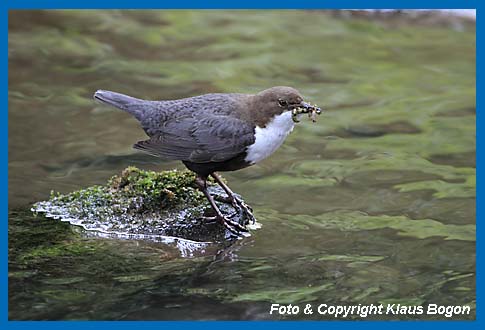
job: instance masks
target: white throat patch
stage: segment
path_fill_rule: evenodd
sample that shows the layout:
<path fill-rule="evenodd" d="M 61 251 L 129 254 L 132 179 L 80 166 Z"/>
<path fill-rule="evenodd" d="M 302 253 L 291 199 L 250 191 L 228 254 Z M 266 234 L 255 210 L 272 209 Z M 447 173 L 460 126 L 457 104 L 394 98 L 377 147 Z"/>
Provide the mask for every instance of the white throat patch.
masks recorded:
<path fill-rule="evenodd" d="M 294 127 L 291 111 L 286 111 L 283 113 L 276 116 L 263 128 L 256 126 L 255 131 L 255 142 L 247 148 L 247 152 L 246 161 L 252 164 L 256 163 L 266 158 L 279 148 Z"/>

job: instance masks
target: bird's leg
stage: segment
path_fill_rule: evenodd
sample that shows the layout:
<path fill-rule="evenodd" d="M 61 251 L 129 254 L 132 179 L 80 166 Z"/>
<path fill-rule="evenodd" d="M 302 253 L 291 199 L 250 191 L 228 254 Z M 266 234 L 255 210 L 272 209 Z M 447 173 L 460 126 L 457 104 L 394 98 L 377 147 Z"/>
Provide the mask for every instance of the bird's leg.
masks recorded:
<path fill-rule="evenodd" d="M 242 200 L 235 195 L 232 191 L 222 180 L 215 172 L 214 172 L 210 174 L 223 189 L 227 194 L 229 198 L 229 200 L 236 209 L 241 208 L 246 214 L 250 221 L 254 224 L 256 220 L 252 212 L 252 208 L 248 205 Z"/>
<path fill-rule="evenodd" d="M 198 175 L 195 181 L 198 187 L 204 194 L 210 203 L 212 208 L 216 214 L 216 218 L 221 221 L 225 228 L 235 235 L 240 236 L 242 232 L 247 232 L 249 231 L 238 223 L 230 220 L 224 216 L 217 206 L 213 198 L 210 194 L 207 189 L 207 177 L 202 176 Z"/>

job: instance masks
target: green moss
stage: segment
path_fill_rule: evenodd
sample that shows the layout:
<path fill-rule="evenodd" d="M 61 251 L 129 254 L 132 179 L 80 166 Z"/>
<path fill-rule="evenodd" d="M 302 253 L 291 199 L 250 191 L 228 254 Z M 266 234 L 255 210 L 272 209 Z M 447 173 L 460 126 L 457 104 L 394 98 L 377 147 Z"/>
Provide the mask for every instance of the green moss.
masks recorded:
<path fill-rule="evenodd" d="M 109 207 L 115 214 L 127 209 L 134 213 L 141 213 L 149 211 L 156 211 L 162 209 L 172 209 L 184 204 L 197 204 L 203 200 L 203 195 L 196 189 L 194 181 L 195 175 L 188 171 L 180 171 L 176 170 L 159 172 L 141 170 L 135 167 L 127 167 L 120 175 L 116 175 L 109 179 L 106 185 L 99 185 L 86 188 L 63 195 L 58 193 L 51 192 L 50 204 L 67 207 L 71 212 L 80 212 L 87 208 L 98 208 Z M 34 208 L 41 206 L 43 202 L 35 204 Z"/>
<path fill-rule="evenodd" d="M 161 208 L 170 208 L 175 207 L 181 203 L 201 201 L 203 195 L 196 189 L 194 180 L 196 175 L 188 171 L 180 171 L 176 170 L 160 172 L 148 171 L 141 170 L 135 167 L 127 167 L 120 175 L 116 175 L 109 179 L 106 185 L 102 186 L 93 186 L 63 195 L 52 192 L 50 201 L 54 203 L 80 203 L 84 206 L 92 206 L 111 205 L 115 204 L 126 207 L 131 207 L 130 201 L 134 198 L 143 198 L 142 209 L 137 210 L 155 210 Z"/>
<path fill-rule="evenodd" d="M 110 179 L 108 183 L 109 187 L 128 196 L 142 196 L 151 200 L 163 202 L 166 207 L 180 203 L 191 199 L 196 200 L 200 200 L 203 196 L 197 189 L 195 183 L 195 174 L 189 171 L 180 171 L 176 170 L 159 172 L 141 170 L 135 167 L 127 167 L 119 176 L 115 176 Z"/>

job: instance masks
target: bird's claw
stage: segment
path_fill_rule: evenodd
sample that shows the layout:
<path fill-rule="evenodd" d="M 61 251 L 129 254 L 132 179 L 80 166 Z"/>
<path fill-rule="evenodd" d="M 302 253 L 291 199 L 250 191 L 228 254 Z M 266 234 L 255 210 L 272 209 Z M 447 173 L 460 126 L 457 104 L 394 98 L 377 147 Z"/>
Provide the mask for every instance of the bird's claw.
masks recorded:
<path fill-rule="evenodd" d="M 248 229 L 238 223 L 233 221 L 226 217 L 222 217 L 222 221 L 224 226 L 229 232 L 237 237 L 237 238 L 242 237 L 246 237 L 250 236 Z"/>
<path fill-rule="evenodd" d="M 237 238 L 242 237 L 246 237 L 250 236 L 249 231 L 243 226 L 236 222 L 229 219 L 230 216 L 224 216 L 220 217 L 216 216 L 203 216 L 202 218 L 205 223 L 208 224 L 215 224 L 219 221 L 221 221 L 223 225 L 231 234 Z"/>
<path fill-rule="evenodd" d="M 257 221 L 256 220 L 252 212 L 253 212 L 253 209 L 241 199 L 237 198 L 239 197 L 234 196 L 233 203 L 233 205 L 237 206 L 237 209 L 240 210 L 242 209 L 249 221 L 253 224 Z"/>
<path fill-rule="evenodd" d="M 229 217 L 233 217 L 235 214 L 239 214 L 240 212 L 244 212 L 249 221 L 253 224 L 257 221 L 256 220 L 253 214 L 253 209 L 241 199 L 235 196 L 232 197 L 230 196 L 213 195 L 214 199 L 220 202 L 228 204 L 231 204 L 236 211 L 237 212 Z"/>

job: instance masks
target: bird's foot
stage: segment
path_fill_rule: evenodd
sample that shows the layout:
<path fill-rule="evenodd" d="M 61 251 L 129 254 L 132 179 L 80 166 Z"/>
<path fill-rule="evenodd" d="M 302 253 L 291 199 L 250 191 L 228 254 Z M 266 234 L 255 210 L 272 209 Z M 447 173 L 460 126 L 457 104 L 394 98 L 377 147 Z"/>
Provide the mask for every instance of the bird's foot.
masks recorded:
<path fill-rule="evenodd" d="M 202 216 L 201 218 L 205 224 L 216 224 L 218 221 L 218 217 L 216 216 Z"/>
<path fill-rule="evenodd" d="M 230 196 L 214 195 L 214 199 L 218 201 L 223 203 L 230 204 L 234 207 L 237 213 L 241 212 L 241 210 L 245 214 L 249 221 L 253 224 L 257 221 L 256 220 L 252 212 L 252 208 L 241 199 L 235 196 L 236 195 Z"/>
<path fill-rule="evenodd" d="M 237 222 L 230 220 L 228 216 L 203 216 L 202 219 L 206 224 L 213 225 L 219 222 L 234 236 L 237 238 L 242 237 L 246 237 L 250 236 L 248 229 L 241 225 Z"/>
<path fill-rule="evenodd" d="M 241 199 L 235 196 L 233 196 L 233 205 L 236 204 L 241 209 L 242 209 L 249 221 L 253 224 L 257 221 L 256 220 L 252 212 L 253 212 L 252 208 Z"/>
<path fill-rule="evenodd" d="M 214 199 L 215 200 L 222 203 L 229 204 L 233 205 L 234 207 L 233 200 L 230 196 L 224 195 L 214 194 L 212 195 Z M 236 207 L 235 207 L 236 209 L 238 208 Z"/>
<path fill-rule="evenodd" d="M 219 218 L 222 223 L 227 230 L 238 238 L 242 237 L 246 237 L 250 236 L 248 229 L 236 222 L 229 219 L 228 217 L 223 216 Z"/>

